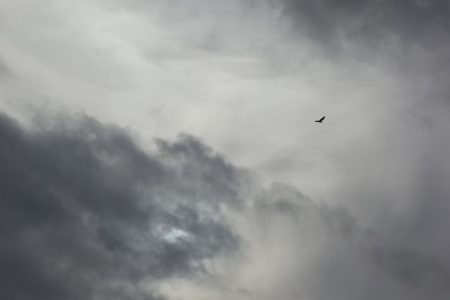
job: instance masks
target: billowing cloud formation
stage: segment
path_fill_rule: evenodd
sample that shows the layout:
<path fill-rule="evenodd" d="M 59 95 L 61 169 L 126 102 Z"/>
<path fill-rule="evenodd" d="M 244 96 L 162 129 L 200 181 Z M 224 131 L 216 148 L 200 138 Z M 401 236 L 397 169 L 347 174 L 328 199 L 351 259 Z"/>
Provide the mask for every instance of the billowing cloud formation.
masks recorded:
<path fill-rule="evenodd" d="M 0 186 L 1 224 L 0 259 L 1 297 L 13 300 L 30 299 L 146 299 L 171 298 L 248 299 L 362 299 L 421 299 L 425 296 L 443 300 L 449 292 L 450 276 L 448 265 L 436 255 L 418 252 L 413 245 L 408 249 L 380 238 L 370 230 L 362 228 L 346 208 L 313 201 L 292 187 L 276 184 L 269 187 L 258 186 L 256 179 L 247 171 L 236 168 L 192 136 L 182 135 L 174 143 L 156 139 L 157 149 L 153 152 L 144 151 L 125 131 L 87 118 L 77 121 L 58 121 L 56 127 L 46 125 L 38 129 L 25 129 L 3 114 L 0 124 L 0 138 L 1 182 Z"/>
<path fill-rule="evenodd" d="M 137 288 L 142 280 L 148 278 L 154 280 L 175 276 L 184 276 L 202 270 L 203 261 L 224 253 L 232 253 L 239 246 L 239 240 L 222 219 L 221 205 L 232 207 L 238 205 L 239 172 L 196 140 L 186 135 L 174 143 L 158 142 L 159 151 L 152 155 L 144 153 L 124 132 L 87 119 L 71 127 L 68 123 L 64 128 L 32 131 L 24 130 L 8 117 L 0 116 L 1 151 L 0 190 L 1 272 L 1 297 L 7 299 L 130 299 L 141 299 Z"/>

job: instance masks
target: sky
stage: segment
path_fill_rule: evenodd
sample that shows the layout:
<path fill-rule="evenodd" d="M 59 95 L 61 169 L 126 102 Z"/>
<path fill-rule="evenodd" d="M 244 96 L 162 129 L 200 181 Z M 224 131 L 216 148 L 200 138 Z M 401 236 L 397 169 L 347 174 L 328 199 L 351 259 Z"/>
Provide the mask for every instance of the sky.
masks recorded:
<path fill-rule="evenodd" d="M 450 2 L 446 0 L 228 0 L 40 0 L 2 0 L 0 10 L 0 298 L 48 300 L 220 300 L 224 299 L 297 300 L 448 299 L 450 292 L 450 220 L 450 116 Z M 324 124 L 313 122 L 325 114 Z"/>

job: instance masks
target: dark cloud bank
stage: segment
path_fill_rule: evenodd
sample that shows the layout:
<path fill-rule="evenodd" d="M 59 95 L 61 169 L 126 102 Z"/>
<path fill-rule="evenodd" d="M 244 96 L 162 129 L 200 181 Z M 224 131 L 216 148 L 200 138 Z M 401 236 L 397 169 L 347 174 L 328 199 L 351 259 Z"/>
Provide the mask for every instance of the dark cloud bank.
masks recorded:
<path fill-rule="evenodd" d="M 433 47 L 433 43 L 447 43 L 450 30 L 450 3 L 445 0 L 400 0 L 396 1 L 380 0 L 341 0 L 337 1 L 329 0 L 280 0 L 287 15 L 293 18 L 296 24 L 312 38 L 323 41 L 333 42 L 340 37 L 351 38 L 366 42 L 375 47 L 380 46 L 380 42 L 386 41 L 390 38 L 395 38 L 410 46 L 416 43 L 431 43 L 428 45 Z"/>
<path fill-rule="evenodd" d="M 153 289 L 163 280 L 173 278 L 189 278 L 208 273 L 203 263 L 219 257 L 232 257 L 248 248 L 241 246 L 247 237 L 231 224 L 228 213 L 247 216 L 258 224 L 262 233 L 271 234 L 270 227 L 278 220 L 288 220 L 293 229 L 285 241 L 300 248 L 311 242 L 316 249 L 314 257 L 308 257 L 306 287 L 298 290 L 299 280 L 294 273 L 277 295 L 289 299 L 290 295 L 312 299 L 446 299 L 450 293 L 450 274 L 446 264 L 435 257 L 412 250 L 400 249 L 385 243 L 369 230 L 360 228 L 347 209 L 314 202 L 294 188 L 277 184 L 267 189 L 259 187 L 248 171 L 238 169 L 193 137 L 182 134 L 174 143 L 156 139 L 157 150 L 150 152 L 142 150 L 125 131 L 87 118 L 29 130 L 21 126 L 12 118 L 2 115 L 0 121 L 0 294 L 1 299 L 17 300 L 28 299 L 62 300 L 117 299 L 154 299 L 165 298 Z M 317 236 L 322 242 L 310 241 L 304 236 Z"/>
<path fill-rule="evenodd" d="M 416 85 L 426 89 L 432 86 L 434 90 L 433 98 L 447 98 L 450 94 L 446 79 L 450 74 L 450 14 L 450 2 L 446 0 L 400 0 L 396 1 L 380 0 L 276 0 L 281 6 L 285 16 L 293 25 L 293 31 L 299 36 L 303 36 L 315 46 L 316 53 L 322 53 L 322 59 L 329 59 L 335 63 L 344 58 L 344 69 L 346 62 L 354 60 L 366 63 L 384 63 L 386 68 L 396 72 L 400 71 L 403 75 Z"/>
<path fill-rule="evenodd" d="M 238 206 L 239 172 L 194 138 L 183 136 L 173 144 L 157 140 L 159 151 L 153 154 L 146 154 L 121 130 L 102 125 L 90 119 L 57 128 L 28 131 L 20 127 L 11 118 L 0 116 L 0 135 L 2 139 L 0 154 L 0 215 L 0 292 L 2 299 L 154 299 L 136 289 L 140 280 L 146 278 L 156 280 L 173 276 L 185 276 L 202 270 L 202 260 L 237 250 L 239 239 L 222 220 L 221 205 Z"/>

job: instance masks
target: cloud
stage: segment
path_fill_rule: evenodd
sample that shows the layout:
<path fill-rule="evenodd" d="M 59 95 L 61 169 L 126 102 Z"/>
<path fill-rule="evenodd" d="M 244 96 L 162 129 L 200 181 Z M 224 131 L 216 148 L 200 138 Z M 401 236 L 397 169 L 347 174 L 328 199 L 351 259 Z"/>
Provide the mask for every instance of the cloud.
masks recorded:
<path fill-rule="evenodd" d="M 155 1 L 125 0 L 79 1 L 75 3 L 47 0 L 36 5 L 32 0 L 1 1 L 0 98 L 2 110 L 12 111 L 23 121 L 37 109 L 47 112 L 23 127 L 9 117 L 2 117 L 2 138 L 1 229 L 5 287 L 0 290 L 12 298 L 75 299 L 139 299 L 163 297 L 170 299 L 381 299 L 442 299 L 447 295 L 450 241 L 445 231 L 448 227 L 450 166 L 447 157 L 450 150 L 448 112 L 448 7 L 445 1 L 300 1 L 278 0 L 256 1 Z M 65 115 L 53 121 L 57 111 L 86 114 L 94 117 L 68 121 Z M 297 188 L 281 185 L 266 187 L 257 176 L 294 184 Z M 139 144 L 126 131 L 107 123 L 129 128 L 143 140 Z M 326 126 L 312 126 L 312 121 L 326 113 Z M 202 141 L 187 134 L 171 139 L 180 130 L 201 137 Z M 258 176 L 237 167 L 228 161 L 251 168 Z M 227 156 L 218 155 L 207 144 Z"/>
<path fill-rule="evenodd" d="M 433 247 L 427 251 L 404 235 L 402 244 L 361 225 L 347 207 L 313 200 L 294 187 L 282 184 L 260 185 L 256 176 L 247 170 L 238 168 L 196 138 L 183 133 L 173 142 L 156 138 L 154 151 L 143 150 L 127 131 L 113 125 L 107 125 L 87 117 L 77 119 L 62 117 L 25 127 L 9 116 L 2 115 L 0 119 L 0 160 L 2 167 L 0 171 L 0 234 L 0 272 L 2 297 L 14 300 L 29 299 L 197 299 L 203 297 L 211 299 L 252 299 L 295 298 L 374 299 L 394 297 L 398 299 L 421 299 L 423 295 L 442 300 L 449 293 L 450 275 L 447 258 L 431 250 L 445 250 L 445 245 Z M 396 236 L 406 233 L 398 230 Z"/>
<path fill-rule="evenodd" d="M 300 30 L 304 30 L 311 38 L 326 42 L 333 42 L 339 39 L 339 34 L 343 34 L 347 38 L 354 38 L 369 43 L 371 47 L 377 47 L 378 42 L 387 41 L 391 38 L 396 38 L 411 46 L 417 43 L 434 43 L 443 41 L 450 30 L 450 7 L 447 1 L 437 0 L 430 0 L 374 1 L 355 1 L 351 0 L 337 1 L 282 0 L 286 14 L 292 17 L 298 25 Z"/>
<path fill-rule="evenodd" d="M 10 73 L 10 71 L 2 61 L 0 58 L 0 78 L 1 78 Z"/>
<path fill-rule="evenodd" d="M 238 205 L 237 195 L 239 171 L 227 165 L 225 161 L 193 138 L 185 135 L 173 143 L 159 141 L 159 151 L 153 154 L 144 153 L 122 130 L 101 124 L 91 119 L 85 119 L 77 123 L 66 122 L 58 128 L 26 130 L 9 117 L 2 115 L 0 119 L 0 134 L 3 141 L 0 147 L 1 171 L 0 197 L 1 209 L 1 295 L 6 299 L 108 299 L 112 296 L 122 299 L 140 299 L 142 292 L 139 286 L 144 279 L 158 280 L 166 277 L 188 276 L 202 271 L 203 262 L 216 256 L 232 253 L 239 247 L 239 239 L 224 221 L 220 206 Z M 141 299 L 154 299 L 151 294 Z"/>

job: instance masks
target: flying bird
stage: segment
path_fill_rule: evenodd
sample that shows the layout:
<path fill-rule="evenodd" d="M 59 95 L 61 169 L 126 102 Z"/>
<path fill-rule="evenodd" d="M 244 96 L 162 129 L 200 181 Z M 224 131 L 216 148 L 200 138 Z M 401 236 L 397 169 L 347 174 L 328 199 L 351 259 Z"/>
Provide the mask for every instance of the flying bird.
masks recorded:
<path fill-rule="evenodd" d="M 322 123 L 325 118 L 325 116 L 322 117 L 318 120 L 316 120 L 313 122 Z"/>

